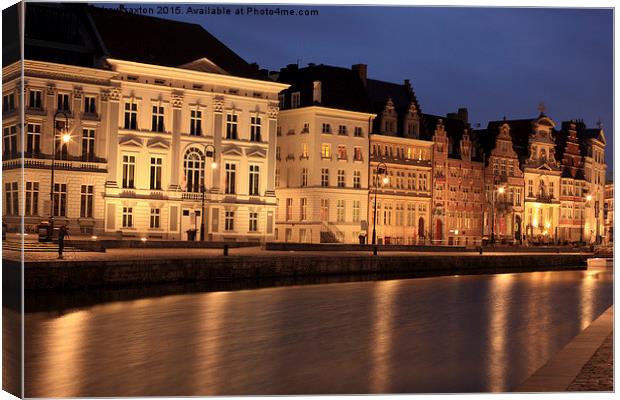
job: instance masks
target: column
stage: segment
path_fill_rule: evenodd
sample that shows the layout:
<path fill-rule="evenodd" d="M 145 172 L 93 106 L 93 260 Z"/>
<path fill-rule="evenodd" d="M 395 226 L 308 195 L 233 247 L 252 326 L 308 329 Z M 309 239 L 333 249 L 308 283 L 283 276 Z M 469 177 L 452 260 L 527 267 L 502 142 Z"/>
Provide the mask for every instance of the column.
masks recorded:
<path fill-rule="evenodd" d="M 172 94 L 172 133 L 171 156 L 171 172 L 169 190 L 176 191 L 181 190 L 179 175 L 180 175 L 181 165 L 180 159 L 181 155 L 181 130 L 182 116 L 183 94 L 182 92 L 176 92 Z"/>
<path fill-rule="evenodd" d="M 275 175 L 276 159 L 275 161 L 276 145 L 277 117 L 279 109 L 277 103 L 270 103 L 268 107 L 268 132 L 269 136 L 268 140 L 267 169 L 267 185 L 266 187 L 265 196 L 275 197 Z"/>
<path fill-rule="evenodd" d="M 121 95 L 120 88 L 113 88 L 106 92 L 108 104 L 107 123 L 109 135 L 108 146 L 108 160 L 107 158 L 108 175 L 106 181 L 106 187 L 114 188 L 118 188 L 117 177 L 117 170 L 119 161 L 118 150 L 119 103 Z"/>
<path fill-rule="evenodd" d="M 223 96 L 218 96 L 213 99 L 214 124 L 213 128 L 214 146 L 216 150 L 215 155 L 215 161 L 219 167 L 212 169 L 212 180 L 211 193 L 220 193 L 221 172 L 224 167 L 221 162 L 222 140 L 223 114 L 224 99 Z M 217 224 L 214 220 L 213 227 L 217 229 Z M 214 218 L 216 218 L 215 213 L 214 214 Z"/>
<path fill-rule="evenodd" d="M 73 123 L 71 127 L 72 136 L 72 140 L 69 144 L 68 149 L 68 154 L 75 156 L 81 155 L 81 142 L 82 138 L 81 125 L 81 115 L 83 100 L 83 92 L 81 87 L 75 87 L 73 91 L 73 102 L 71 110 L 73 118 Z"/>
<path fill-rule="evenodd" d="M 42 127 L 40 149 L 43 154 L 48 154 L 51 156 L 53 152 L 55 130 L 54 121 L 56 87 L 52 84 L 48 84 L 46 90 L 45 108 L 47 117 Z"/>

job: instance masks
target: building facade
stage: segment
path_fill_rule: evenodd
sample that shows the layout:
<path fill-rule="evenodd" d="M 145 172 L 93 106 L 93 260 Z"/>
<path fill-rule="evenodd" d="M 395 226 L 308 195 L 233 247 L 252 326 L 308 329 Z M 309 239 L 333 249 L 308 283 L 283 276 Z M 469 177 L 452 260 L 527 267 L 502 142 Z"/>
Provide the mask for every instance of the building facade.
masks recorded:
<path fill-rule="evenodd" d="M 613 182 L 607 182 L 605 186 L 605 199 L 604 210 L 605 232 L 605 236 L 604 236 L 606 244 L 613 244 L 614 238 L 613 232 L 614 222 L 614 186 Z"/>

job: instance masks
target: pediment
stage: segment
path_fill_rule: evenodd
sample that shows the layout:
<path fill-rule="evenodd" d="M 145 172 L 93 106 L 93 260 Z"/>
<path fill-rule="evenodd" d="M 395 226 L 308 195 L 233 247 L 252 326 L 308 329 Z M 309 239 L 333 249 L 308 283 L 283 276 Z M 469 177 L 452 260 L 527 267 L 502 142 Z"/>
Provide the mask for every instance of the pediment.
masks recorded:
<path fill-rule="evenodd" d="M 142 147 L 143 143 L 142 139 L 139 138 L 134 136 L 126 135 L 128 136 L 123 136 L 119 138 L 119 145 L 137 147 Z"/>
<path fill-rule="evenodd" d="M 243 151 L 242 150 L 239 146 L 235 145 L 230 145 L 222 150 L 222 154 L 225 155 L 236 155 L 241 156 L 243 155 Z"/>
<path fill-rule="evenodd" d="M 170 149 L 170 145 L 168 141 L 163 139 L 156 138 L 148 141 L 147 146 L 147 147 L 152 148 Z"/>
<path fill-rule="evenodd" d="M 259 147 L 256 147 L 246 150 L 246 156 L 251 157 L 266 158 L 267 152 L 265 149 Z"/>

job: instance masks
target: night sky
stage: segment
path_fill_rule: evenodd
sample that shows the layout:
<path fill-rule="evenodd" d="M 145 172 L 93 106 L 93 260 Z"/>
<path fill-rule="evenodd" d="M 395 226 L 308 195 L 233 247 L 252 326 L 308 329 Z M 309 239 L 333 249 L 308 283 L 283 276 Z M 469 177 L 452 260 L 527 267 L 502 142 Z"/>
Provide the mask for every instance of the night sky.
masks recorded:
<path fill-rule="evenodd" d="M 582 118 L 590 128 L 595 126 L 600 117 L 607 137 L 607 159 L 609 176 L 613 168 L 613 14 L 611 9 L 455 8 L 389 7 L 378 6 L 350 7 L 322 6 L 313 7 L 283 6 L 279 8 L 314 9 L 320 11 L 318 16 L 187 15 L 185 6 L 181 4 L 182 14 L 162 17 L 198 23 L 249 62 L 256 62 L 263 68 L 278 70 L 285 65 L 299 62 L 302 67 L 308 63 L 327 64 L 346 67 L 358 63 L 368 64 L 368 74 L 370 78 L 399 82 L 410 78 L 424 112 L 443 115 L 464 106 L 469 109 L 470 122 L 485 127 L 489 120 L 537 117 L 539 103 L 545 103 L 547 114 L 558 123 L 564 120 Z M 233 11 L 246 6 L 225 5 Z M 261 10 L 267 6 L 253 5 Z M 128 7 L 138 7 L 136 2 Z"/>

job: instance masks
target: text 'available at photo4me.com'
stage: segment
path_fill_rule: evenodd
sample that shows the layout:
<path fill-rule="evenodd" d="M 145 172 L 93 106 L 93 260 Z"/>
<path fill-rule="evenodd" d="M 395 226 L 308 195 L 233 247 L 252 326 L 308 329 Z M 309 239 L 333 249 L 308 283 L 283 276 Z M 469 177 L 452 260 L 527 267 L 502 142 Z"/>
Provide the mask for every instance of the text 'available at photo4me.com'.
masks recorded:
<path fill-rule="evenodd" d="M 319 15 L 318 9 L 302 8 L 297 8 L 289 6 L 268 7 L 259 5 L 229 6 L 205 5 L 198 4 L 184 5 L 169 4 L 147 5 L 130 5 L 120 5 L 117 9 L 124 12 L 143 15 L 193 15 L 216 16 L 269 16 L 278 17 L 295 16 L 302 17 Z"/>

